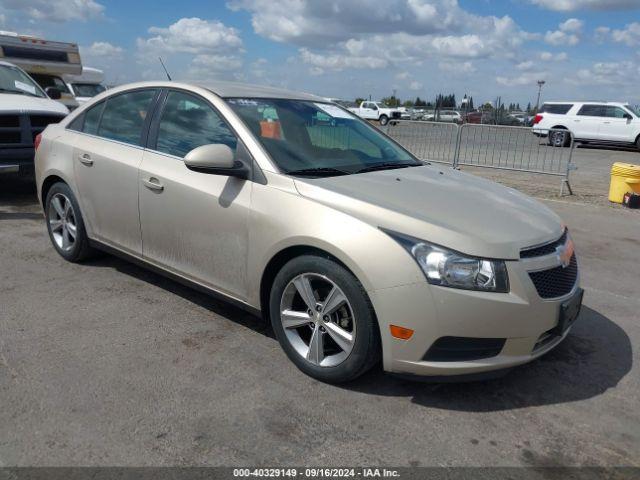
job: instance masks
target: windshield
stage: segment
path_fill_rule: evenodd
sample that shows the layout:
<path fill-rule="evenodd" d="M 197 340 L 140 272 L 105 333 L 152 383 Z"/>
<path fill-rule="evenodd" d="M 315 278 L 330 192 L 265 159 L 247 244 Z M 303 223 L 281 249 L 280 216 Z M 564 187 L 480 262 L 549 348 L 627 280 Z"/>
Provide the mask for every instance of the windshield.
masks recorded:
<path fill-rule="evenodd" d="M 103 85 L 99 84 L 83 83 L 74 83 L 72 84 L 75 96 L 80 97 L 92 97 L 107 90 Z"/>
<path fill-rule="evenodd" d="M 12 93 L 40 97 L 44 98 L 45 96 L 44 92 L 39 88 L 29 76 L 16 67 L 5 65 L 0 65 L 0 93 Z"/>
<path fill-rule="evenodd" d="M 423 165 L 407 152 L 365 122 L 339 107 L 332 104 L 298 100 L 273 99 L 232 98 L 226 101 L 241 118 L 262 144 L 277 166 L 287 174 L 309 176 L 327 176 L 351 174 L 374 170 Z"/>
<path fill-rule="evenodd" d="M 63 94 L 69 94 L 71 93 L 68 88 L 64 81 L 58 76 L 46 74 L 32 74 L 33 79 L 44 89 L 48 87 L 52 87 L 57 89 Z"/>

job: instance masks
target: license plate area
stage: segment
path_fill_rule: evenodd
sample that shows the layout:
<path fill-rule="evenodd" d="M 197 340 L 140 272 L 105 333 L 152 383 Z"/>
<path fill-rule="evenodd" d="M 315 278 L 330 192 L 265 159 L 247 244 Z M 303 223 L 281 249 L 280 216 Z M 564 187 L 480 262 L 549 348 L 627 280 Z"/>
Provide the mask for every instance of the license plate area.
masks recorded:
<path fill-rule="evenodd" d="M 579 289 L 571 298 L 561 304 L 560 308 L 558 324 L 553 330 L 553 335 L 562 336 L 566 331 L 575 321 L 579 315 L 581 309 L 584 291 L 583 289 Z"/>

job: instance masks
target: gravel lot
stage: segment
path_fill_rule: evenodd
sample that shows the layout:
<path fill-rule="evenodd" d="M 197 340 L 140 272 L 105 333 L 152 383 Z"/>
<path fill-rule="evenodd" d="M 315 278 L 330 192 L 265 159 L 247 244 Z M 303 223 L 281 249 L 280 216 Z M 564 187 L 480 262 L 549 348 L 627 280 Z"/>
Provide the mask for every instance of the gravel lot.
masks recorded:
<path fill-rule="evenodd" d="M 638 153 L 580 149 L 579 170 L 574 174 L 576 197 L 546 202 L 568 222 L 577 245 L 586 297 L 583 311 L 569 338 L 549 355 L 498 380 L 469 384 L 426 384 L 406 382 L 375 370 L 355 383 L 341 387 L 322 384 L 301 374 L 287 359 L 263 321 L 142 269 L 109 256 L 79 266 L 63 262 L 50 245 L 31 182 L 0 176 L 0 392 L 0 465 L 307 465 L 471 466 L 640 465 L 640 371 L 637 345 L 640 339 L 638 280 L 640 230 L 638 213 L 611 207 L 600 198 L 606 191 L 601 174 L 618 158 L 640 158 Z M 545 194 L 545 178 L 483 171 L 478 171 L 535 194 Z M 554 195 L 559 183 L 552 179 Z"/>

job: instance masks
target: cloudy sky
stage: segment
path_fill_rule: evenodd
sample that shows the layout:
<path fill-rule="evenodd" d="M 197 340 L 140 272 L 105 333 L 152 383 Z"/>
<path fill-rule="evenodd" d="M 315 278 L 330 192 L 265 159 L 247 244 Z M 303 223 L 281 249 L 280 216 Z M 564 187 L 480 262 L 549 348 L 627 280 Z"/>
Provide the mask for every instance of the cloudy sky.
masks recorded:
<path fill-rule="evenodd" d="M 379 98 L 395 91 L 402 98 L 433 98 L 438 93 L 472 94 L 476 103 L 501 95 L 504 102 L 535 102 L 536 80 L 545 79 L 544 99 L 587 99 L 620 100 L 640 104 L 640 0 L 229 0 L 225 1 L 171 0 L 0 0 L 0 29 L 80 43 L 84 64 L 105 69 L 109 83 L 164 78 L 157 57 L 162 55 L 174 79 L 203 80 L 210 78 L 234 79 L 254 83 L 278 85 L 331 97 L 352 99 L 358 96 Z"/>

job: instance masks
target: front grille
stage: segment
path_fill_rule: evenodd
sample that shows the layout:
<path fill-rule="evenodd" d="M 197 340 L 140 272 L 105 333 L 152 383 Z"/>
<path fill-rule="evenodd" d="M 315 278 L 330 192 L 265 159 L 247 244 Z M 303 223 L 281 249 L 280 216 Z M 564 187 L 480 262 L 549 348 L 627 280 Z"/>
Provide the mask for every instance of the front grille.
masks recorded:
<path fill-rule="evenodd" d="M 20 144 L 22 139 L 22 129 L 20 123 L 20 117 L 16 114 L 11 115 L 0 115 L 0 144 Z"/>
<path fill-rule="evenodd" d="M 18 115 L 16 114 L 12 115 L 0 115 L 0 144 L 13 146 L 23 148 L 34 146 L 35 137 L 45 129 L 48 124 L 60 122 L 65 117 L 61 115 L 41 114 L 28 115 L 26 114 Z"/>
<path fill-rule="evenodd" d="M 16 114 L 12 115 L 0 115 L 0 128 L 8 128 L 19 127 L 20 125 L 19 116 Z"/>
<path fill-rule="evenodd" d="M 567 232 L 566 228 L 561 237 L 555 241 L 551 242 L 547 244 L 543 245 L 522 250 L 520 254 L 520 258 L 530 258 L 542 256 L 554 253 L 557 247 L 565 244 L 567 237 Z"/>
<path fill-rule="evenodd" d="M 570 264 L 565 268 L 561 266 L 546 270 L 535 272 L 530 272 L 529 275 L 540 297 L 547 299 L 560 297 L 569 294 L 572 290 L 576 283 L 578 272 L 577 260 L 575 254 L 571 257 Z"/>
<path fill-rule="evenodd" d="M 422 360 L 443 362 L 450 361 L 469 361 L 493 357 L 499 355 L 507 339 L 492 338 L 452 337 L 451 336 L 438 338 L 425 354 Z"/>

